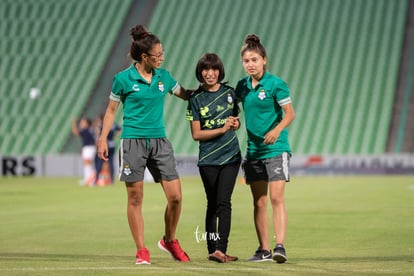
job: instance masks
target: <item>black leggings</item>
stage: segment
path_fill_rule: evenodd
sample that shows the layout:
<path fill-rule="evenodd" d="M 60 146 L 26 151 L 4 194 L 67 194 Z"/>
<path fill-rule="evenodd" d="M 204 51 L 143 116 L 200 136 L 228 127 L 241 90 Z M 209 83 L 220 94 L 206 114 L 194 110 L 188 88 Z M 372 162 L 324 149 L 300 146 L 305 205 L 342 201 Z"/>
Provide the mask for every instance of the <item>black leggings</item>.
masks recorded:
<path fill-rule="evenodd" d="M 204 187 L 207 199 L 207 207 L 205 221 L 205 225 L 207 237 L 207 246 L 209 254 L 210 254 L 217 250 L 226 253 L 231 225 L 231 214 L 232 210 L 231 205 L 231 199 L 240 166 L 240 162 L 230 164 L 213 166 L 200 166 L 199 169 L 200 174 Z"/>

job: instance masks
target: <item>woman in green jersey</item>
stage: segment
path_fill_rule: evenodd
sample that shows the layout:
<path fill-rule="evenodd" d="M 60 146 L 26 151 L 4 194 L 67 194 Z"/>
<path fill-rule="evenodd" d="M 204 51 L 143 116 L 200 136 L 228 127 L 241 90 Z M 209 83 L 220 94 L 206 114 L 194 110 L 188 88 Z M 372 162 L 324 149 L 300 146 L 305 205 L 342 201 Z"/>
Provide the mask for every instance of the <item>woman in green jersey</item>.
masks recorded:
<path fill-rule="evenodd" d="M 119 103 L 123 103 L 123 122 L 119 154 L 120 164 L 120 180 L 125 182 L 128 200 L 127 205 L 127 216 L 131 232 L 137 248 L 136 259 L 136 264 L 150 264 L 150 254 L 144 243 L 144 223 L 142 211 L 144 181 L 144 173 L 146 166 L 156 182 L 160 182 L 167 199 L 167 204 L 164 217 L 165 225 L 164 237 L 158 242 L 158 248 L 172 255 L 175 260 L 186 262 L 190 260 L 187 254 L 183 251 L 175 237 L 177 225 L 180 217 L 182 202 L 181 185 L 177 171 L 172 147 L 166 136 L 164 121 L 164 99 L 168 92 L 183 99 L 188 99 L 189 94 L 165 69 L 159 68 L 164 59 L 164 51 L 161 43 L 157 36 L 149 32 L 141 25 L 137 25 L 129 31 L 133 39 L 130 48 L 130 55 L 134 62 L 130 67 L 118 73 L 114 77 L 108 105 L 104 118 L 102 130 L 98 144 L 98 154 L 101 159 L 108 160 L 108 152 L 107 137 L 113 123 Z"/>
<path fill-rule="evenodd" d="M 247 260 L 256 262 L 276 260 L 279 264 L 287 261 L 286 251 L 284 246 L 287 224 L 287 215 L 284 198 L 285 185 L 289 178 L 288 168 L 291 152 L 286 127 L 295 119 L 295 113 L 291 101 L 289 88 L 283 80 L 276 76 L 269 73 L 266 68 L 267 60 L 266 51 L 257 35 L 251 34 L 245 38 L 244 44 L 241 49 L 242 64 L 247 75 L 238 82 L 236 89 L 236 96 L 242 104 L 245 115 L 245 122 L 248 135 L 248 141 L 246 159 L 243 164 L 246 181 L 250 186 L 253 197 L 254 209 L 254 219 L 259 246 L 255 254 Z M 275 245 L 272 255 L 269 238 L 269 225 L 267 213 L 267 202 L 269 195 L 273 213 L 272 218 L 275 240 Z"/>
<path fill-rule="evenodd" d="M 225 78 L 224 66 L 220 58 L 215 53 L 206 53 L 198 61 L 195 72 L 196 78 L 202 84 L 190 97 L 186 117 L 190 122 L 192 136 L 194 140 L 199 141 L 199 157 L 198 162 L 199 172 L 202 179 L 207 200 L 207 208 L 205 218 L 205 228 L 209 255 L 208 259 L 222 263 L 236 261 L 238 257 L 226 255 L 231 224 L 231 198 L 241 162 L 241 157 L 239 145 L 235 130 L 239 128 L 238 109 L 235 99 L 234 89 L 220 82 Z"/>

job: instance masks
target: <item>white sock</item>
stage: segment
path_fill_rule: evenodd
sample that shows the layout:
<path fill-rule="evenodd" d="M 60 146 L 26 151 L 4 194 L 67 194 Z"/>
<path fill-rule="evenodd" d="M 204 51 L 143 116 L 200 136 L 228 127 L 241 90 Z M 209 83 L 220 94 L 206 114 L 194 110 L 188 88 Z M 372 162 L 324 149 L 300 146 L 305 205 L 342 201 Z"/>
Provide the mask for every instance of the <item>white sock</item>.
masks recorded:
<path fill-rule="evenodd" d="M 94 176 L 94 170 L 92 165 L 84 165 L 84 182 L 87 183 L 91 181 L 91 180 Z"/>

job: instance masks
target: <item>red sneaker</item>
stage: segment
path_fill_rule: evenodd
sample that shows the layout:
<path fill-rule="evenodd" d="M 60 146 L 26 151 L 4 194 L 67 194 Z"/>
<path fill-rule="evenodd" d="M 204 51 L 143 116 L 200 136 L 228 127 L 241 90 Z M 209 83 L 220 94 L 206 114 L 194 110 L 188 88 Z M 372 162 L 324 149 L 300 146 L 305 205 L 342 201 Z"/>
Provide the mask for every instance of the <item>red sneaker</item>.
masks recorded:
<path fill-rule="evenodd" d="M 177 239 L 170 241 L 172 242 L 167 242 L 164 236 L 158 243 L 158 247 L 165 252 L 170 254 L 173 258 L 175 260 L 183 262 L 189 262 L 190 260 L 189 256 L 187 254 L 181 247 Z"/>
<path fill-rule="evenodd" d="M 147 248 L 143 248 L 139 250 L 138 250 L 136 254 L 136 264 L 140 264 L 138 265 L 145 264 L 150 264 L 150 254 Z"/>

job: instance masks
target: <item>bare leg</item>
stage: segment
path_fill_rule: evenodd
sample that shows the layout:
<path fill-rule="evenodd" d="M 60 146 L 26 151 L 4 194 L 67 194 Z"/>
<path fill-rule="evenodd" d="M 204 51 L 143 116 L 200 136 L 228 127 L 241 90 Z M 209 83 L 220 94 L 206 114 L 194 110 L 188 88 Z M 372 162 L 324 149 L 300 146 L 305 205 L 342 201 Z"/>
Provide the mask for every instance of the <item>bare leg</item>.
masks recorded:
<path fill-rule="evenodd" d="M 268 221 L 267 212 L 267 194 L 268 186 L 267 182 L 263 181 L 256 181 L 252 182 L 250 186 L 253 197 L 254 209 L 254 219 L 257 236 L 260 244 L 261 249 L 270 251 L 268 233 L 268 225 L 269 225 Z"/>
<path fill-rule="evenodd" d="M 167 241 L 175 240 L 176 231 L 181 212 L 182 202 L 181 184 L 179 179 L 175 180 L 167 181 L 165 180 L 161 181 L 162 186 L 164 190 L 165 195 L 167 199 L 167 205 L 165 211 L 164 217 L 165 223 L 165 236 Z"/>
<path fill-rule="evenodd" d="M 143 181 L 138 181 L 140 182 L 126 183 L 127 195 L 128 195 L 127 210 L 127 216 L 130 229 L 131 233 L 136 245 L 137 250 L 145 247 L 144 242 L 144 222 L 142 213 L 143 193 Z"/>
<path fill-rule="evenodd" d="M 276 238 L 276 243 L 284 244 L 286 236 L 287 220 L 287 214 L 284 197 L 284 192 L 286 181 L 275 181 L 269 183 L 270 198 L 273 211 L 273 223 L 274 231 Z"/>

